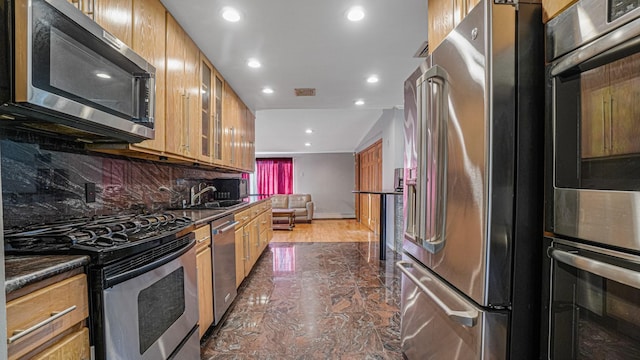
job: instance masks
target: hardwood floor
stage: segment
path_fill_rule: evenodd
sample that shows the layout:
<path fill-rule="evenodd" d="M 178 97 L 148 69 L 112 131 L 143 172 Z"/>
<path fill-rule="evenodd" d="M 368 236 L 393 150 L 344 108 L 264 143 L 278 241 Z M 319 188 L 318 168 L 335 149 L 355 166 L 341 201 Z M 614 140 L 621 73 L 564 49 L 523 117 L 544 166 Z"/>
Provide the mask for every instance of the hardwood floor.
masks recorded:
<path fill-rule="evenodd" d="M 276 231 L 268 249 L 263 253 L 249 276 L 240 286 L 238 295 L 225 321 L 202 342 L 201 359 L 217 359 L 401 359 L 399 330 L 400 318 L 399 308 L 400 272 L 393 266 L 400 256 L 388 249 L 386 262 L 378 260 L 378 237 L 353 220 L 315 220 L 310 224 L 297 224 L 293 231 Z"/>
<path fill-rule="evenodd" d="M 271 242 L 293 242 L 297 243 L 304 242 L 378 242 L 378 236 L 371 231 L 365 226 L 352 219 L 347 220 L 315 220 L 311 223 L 296 223 L 292 231 L 284 230 L 274 230 L 274 235 Z"/>

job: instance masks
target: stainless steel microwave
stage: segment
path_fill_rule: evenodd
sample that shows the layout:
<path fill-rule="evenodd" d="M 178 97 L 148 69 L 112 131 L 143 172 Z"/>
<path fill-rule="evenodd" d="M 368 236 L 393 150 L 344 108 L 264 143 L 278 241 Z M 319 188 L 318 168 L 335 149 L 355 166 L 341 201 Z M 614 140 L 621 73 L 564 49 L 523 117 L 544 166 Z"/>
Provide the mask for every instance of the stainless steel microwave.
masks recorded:
<path fill-rule="evenodd" d="M 3 127 L 18 128 L 38 132 L 53 133 L 59 136 L 91 142 L 137 142 L 154 138 L 155 88 L 155 68 L 121 41 L 101 27 L 66 0 L 10 0 L 0 3 L 2 31 L 0 42 L 0 118 Z"/>

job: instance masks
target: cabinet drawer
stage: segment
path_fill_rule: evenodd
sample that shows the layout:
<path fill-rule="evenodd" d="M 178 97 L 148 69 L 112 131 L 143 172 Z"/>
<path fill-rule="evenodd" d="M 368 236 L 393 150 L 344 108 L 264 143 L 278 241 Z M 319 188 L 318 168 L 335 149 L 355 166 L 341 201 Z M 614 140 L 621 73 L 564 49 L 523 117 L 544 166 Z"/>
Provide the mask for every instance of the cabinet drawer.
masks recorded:
<path fill-rule="evenodd" d="M 63 359 L 86 360 L 90 360 L 89 329 L 85 327 L 81 329 L 81 330 L 66 336 L 64 338 L 33 358 L 35 360 L 54 360 Z"/>
<path fill-rule="evenodd" d="M 234 220 L 239 222 L 236 226 L 236 230 L 237 229 L 243 226 L 249 221 L 251 220 L 252 216 L 252 210 L 253 209 L 249 208 L 234 214 Z"/>
<path fill-rule="evenodd" d="M 211 230 L 210 225 L 206 225 L 199 228 L 194 231 L 196 243 L 196 252 L 199 252 L 208 247 L 211 243 Z"/>
<path fill-rule="evenodd" d="M 58 335 L 88 317 L 87 282 L 85 274 L 79 274 L 6 303 L 7 319 L 8 349 L 9 359 L 16 359 Z M 32 331 L 19 338 L 15 337 L 21 333 L 33 327 Z"/>

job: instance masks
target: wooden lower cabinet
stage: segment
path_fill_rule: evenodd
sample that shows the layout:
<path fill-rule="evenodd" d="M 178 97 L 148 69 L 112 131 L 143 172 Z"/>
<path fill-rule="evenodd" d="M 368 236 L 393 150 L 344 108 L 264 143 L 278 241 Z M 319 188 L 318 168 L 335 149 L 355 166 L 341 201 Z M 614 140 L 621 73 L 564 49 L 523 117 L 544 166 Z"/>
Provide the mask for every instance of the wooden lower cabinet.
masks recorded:
<path fill-rule="evenodd" d="M 87 327 L 85 327 L 80 330 L 64 337 L 64 338 L 33 358 L 35 360 L 64 360 L 68 359 L 79 360 L 87 360 L 91 359 L 89 341 L 89 331 Z"/>
<path fill-rule="evenodd" d="M 197 253 L 196 258 L 198 289 L 199 313 L 199 336 L 202 337 L 214 320 L 213 308 L 212 259 L 212 254 L 211 247 L 207 247 L 202 251 Z"/>
<path fill-rule="evenodd" d="M 236 275 L 236 287 L 237 289 L 245 278 L 245 259 L 246 261 L 245 252 L 245 244 L 244 227 L 241 227 L 235 230 L 235 243 Z"/>
<path fill-rule="evenodd" d="M 213 322 L 214 318 L 213 307 L 213 271 L 212 260 L 211 237 L 211 229 L 210 225 L 205 225 L 195 230 L 194 233 L 196 241 L 196 260 L 197 280 L 198 292 L 199 314 L 199 336 L 201 338 Z"/>
<path fill-rule="evenodd" d="M 58 314 L 64 313 L 55 320 L 36 329 L 23 337 L 8 344 L 8 359 L 23 359 L 28 353 L 30 358 L 34 354 L 45 354 L 50 350 L 54 350 L 53 354 L 58 353 L 51 347 L 62 346 L 59 341 L 74 329 L 83 327 L 89 314 L 88 307 L 88 300 L 87 279 L 85 274 L 78 274 L 39 289 L 10 301 L 6 303 L 7 323 L 7 334 L 11 337 Z M 84 343 L 85 350 L 73 350 L 81 353 L 89 348 L 88 341 Z M 73 346 L 77 346 L 80 342 L 76 339 Z"/>
<path fill-rule="evenodd" d="M 236 228 L 235 236 L 236 282 L 238 288 L 243 279 L 247 277 L 258 259 L 272 238 L 273 232 L 271 225 L 271 203 L 261 202 L 247 209 L 245 209 L 235 214 L 235 220 L 239 222 Z"/>

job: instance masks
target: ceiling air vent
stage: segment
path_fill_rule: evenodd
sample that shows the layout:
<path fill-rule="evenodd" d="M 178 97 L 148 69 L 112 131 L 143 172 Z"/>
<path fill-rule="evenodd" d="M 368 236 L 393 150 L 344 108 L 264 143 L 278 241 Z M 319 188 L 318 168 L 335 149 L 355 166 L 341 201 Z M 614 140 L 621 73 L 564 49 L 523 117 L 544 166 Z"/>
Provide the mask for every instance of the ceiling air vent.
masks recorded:
<path fill-rule="evenodd" d="M 316 94 L 316 89 L 314 88 L 296 88 L 294 89 L 296 97 L 297 96 L 315 96 Z"/>
<path fill-rule="evenodd" d="M 428 56 L 429 52 L 429 50 L 428 41 L 426 41 L 422 43 L 418 50 L 414 55 L 415 58 L 424 58 Z"/>

